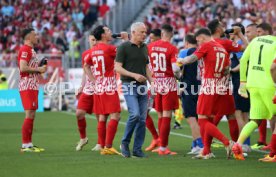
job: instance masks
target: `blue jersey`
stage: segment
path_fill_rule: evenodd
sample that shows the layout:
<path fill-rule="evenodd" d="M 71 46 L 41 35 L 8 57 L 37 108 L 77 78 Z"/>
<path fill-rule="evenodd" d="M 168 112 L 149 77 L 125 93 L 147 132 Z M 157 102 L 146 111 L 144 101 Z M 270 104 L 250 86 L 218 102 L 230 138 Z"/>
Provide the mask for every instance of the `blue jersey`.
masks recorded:
<path fill-rule="evenodd" d="M 197 61 L 191 64 L 187 65 L 186 65 L 181 69 L 185 69 L 184 70 L 183 74 L 180 80 L 182 82 L 186 83 L 187 85 L 187 90 L 190 90 L 191 86 L 194 85 L 196 89 L 201 84 L 200 79 L 200 74 L 198 66 L 198 61 Z M 181 50 L 179 54 L 179 58 L 185 58 L 185 57 L 190 55 L 194 53 L 196 49 L 197 48 L 188 48 L 190 49 L 185 49 Z"/>

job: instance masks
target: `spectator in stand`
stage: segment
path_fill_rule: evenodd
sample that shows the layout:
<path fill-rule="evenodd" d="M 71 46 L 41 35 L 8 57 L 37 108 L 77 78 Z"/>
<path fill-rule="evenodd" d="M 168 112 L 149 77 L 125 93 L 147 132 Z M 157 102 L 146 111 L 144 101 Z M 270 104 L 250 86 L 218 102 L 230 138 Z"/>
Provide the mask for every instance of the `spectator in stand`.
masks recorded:
<path fill-rule="evenodd" d="M 9 4 L 6 0 L 3 0 L 3 5 L 1 9 L 1 12 L 3 16 L 9 16 L 9 17 L 13 16 L 13 15 L 15 11 L 13 6 Z"/>
<path fill-rule="evenodd" d="M 84 18 L 84 14 L 83 13 L 80 9 L 81 8 L 77 8 L 73 10 L 72 18 L 73 20 L 76 24 L 79 30 L 82 31 L 83 29 L 83 24 L 82 22 Z"/>
<path fill-rule="evenodd" d="M 110 10 L 110 8 L 107 4 L 106 0 L 103 0 L 103 3 L 99 8 L 100 17 L 104 17 L 106 13 Z"/>

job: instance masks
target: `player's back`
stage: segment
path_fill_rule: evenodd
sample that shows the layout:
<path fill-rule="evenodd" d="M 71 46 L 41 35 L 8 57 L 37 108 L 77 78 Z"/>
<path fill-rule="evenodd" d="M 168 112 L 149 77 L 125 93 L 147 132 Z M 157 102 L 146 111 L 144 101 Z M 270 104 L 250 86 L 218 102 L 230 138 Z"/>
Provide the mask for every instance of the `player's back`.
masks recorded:
<path fill-rule="evenodd" d="M 159 40 L 154 42 L 153 42 L 148 45 L 148 49 L 151 65 L 154 73 L 154 77 L 158 78 L 163 77 L 174 77 L 174 74 L 172 68 L 172 63 L 176 62 L 176 59 L 178 51 L 176 47 L 169 42 L 161 40 Z"/>
<path fill-rule="evenodd" d="M 221 78 L 224 76 L 224 72 L 225 68 L 229 66 L 230 62 L 229 56 L 227 52 L 223 46 L 217 42 L 213 40 L 212 41 L 204 43 L 199 47 L 195 53 L 199 58 L 199 60 L 201 56 L 203 59 L 203 66 L 200 67 L 204 70 L 203 71 L 202 75 L 204 79 L 209 78 Z"/>
<path fill-rule="evenodd" d="M 92 60 L 94 68 L 94 73 L 95 77 L 101 76 L 108 77 L 114 77 L 115 73 L 114 69 L 114 65 L 116 53 L 116 48 L 115 46 L 103 43 L 97 43 L 90 51 Z"/>
<path fill-rule="evenodd" d="M 249 60 L 248 72 L 247 83 L 247 87 L 268 88 L 273 88 L 274 86 L 270 72 L 270 68 L 275 57 L 276 51 L 276 37 L 274 36 L 266 35 L 268 36 L 261 36 L 256 38 L 250 43 L 248 47 L 245 51 L 244 53 L 244 57 L 250 57 Z"/>

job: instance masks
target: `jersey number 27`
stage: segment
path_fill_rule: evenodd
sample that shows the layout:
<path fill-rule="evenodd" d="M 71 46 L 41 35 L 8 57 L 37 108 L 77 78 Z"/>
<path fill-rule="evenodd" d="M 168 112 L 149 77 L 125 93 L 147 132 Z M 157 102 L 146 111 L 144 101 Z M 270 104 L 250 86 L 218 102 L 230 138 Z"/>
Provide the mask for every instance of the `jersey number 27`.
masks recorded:
<path fill-rule="evenodd" d="M 93 60 L 95 70 L 94 71 L 95 76 L 101 75 L 101 72 L 102 70 L 102 74 L 106 73 L 105 72 L 105 69 L 104 56 L 95 56 L 91 59 Z M 101 70 L 100 69 L 100 64 L 101 66 Z"/>

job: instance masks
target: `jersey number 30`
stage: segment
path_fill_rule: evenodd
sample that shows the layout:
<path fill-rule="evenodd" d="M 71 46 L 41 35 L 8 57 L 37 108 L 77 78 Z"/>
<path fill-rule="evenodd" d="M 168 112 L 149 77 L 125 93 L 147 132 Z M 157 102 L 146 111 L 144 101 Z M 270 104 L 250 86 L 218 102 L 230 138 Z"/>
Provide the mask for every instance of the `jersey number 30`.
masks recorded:
<path fill-rule="evenodd" d="M 152 53 L 151 56 L 152 59 L 153 57 L 153 71 L 160 71 L 165 72 L 166 70 L 166 55 L 163 53 Z"/>

